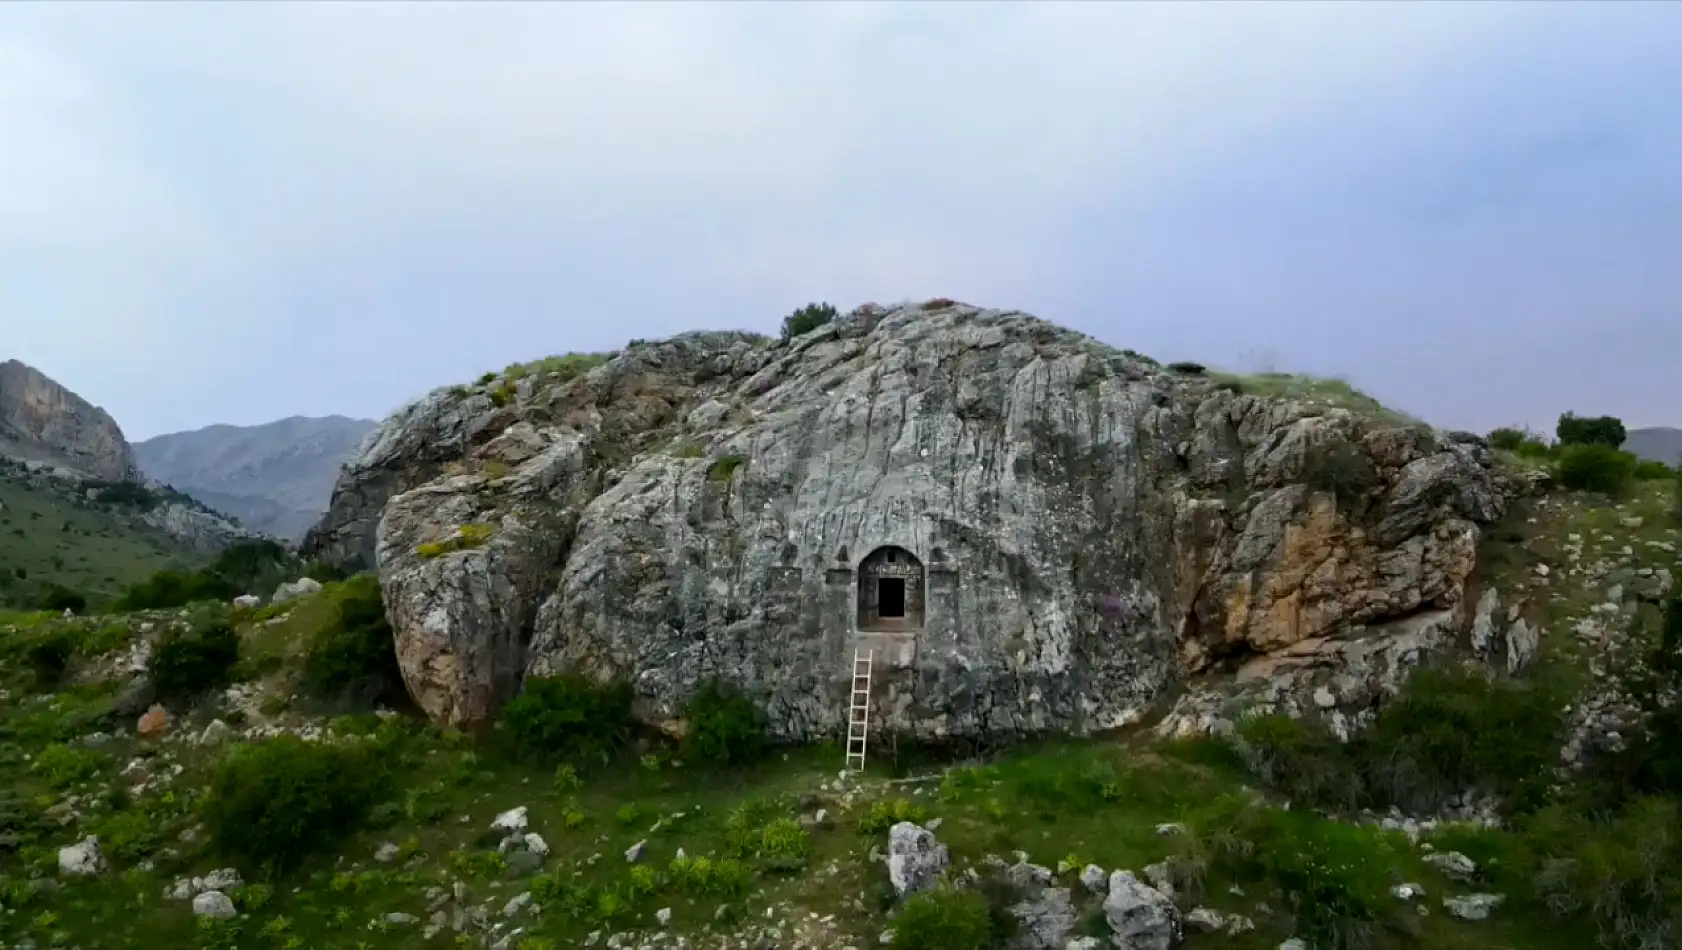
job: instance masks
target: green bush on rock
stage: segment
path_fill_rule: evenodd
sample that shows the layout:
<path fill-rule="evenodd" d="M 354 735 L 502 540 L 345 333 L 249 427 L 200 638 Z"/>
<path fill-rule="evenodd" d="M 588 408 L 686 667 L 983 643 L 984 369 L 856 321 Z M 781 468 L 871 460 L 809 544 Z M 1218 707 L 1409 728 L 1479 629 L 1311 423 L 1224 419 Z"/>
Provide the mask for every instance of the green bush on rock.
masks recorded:
<path fill-rule="evenodd" d="M 1558 462 L 1558 477 L 1562 486 L 1572 490 L 1597 492 L 1614 496 L 1623 494 L 1634 478 L 1637 462 L 1634 456 L 1605 445 L 1591 443 L 1565 446 L 1560 452 Z"/>
<path fill-rule="evenodd" d="M 338 600 L 334 619 L 311 635 L 304 663 L 303 682 L 306 689 L 319 696 L 368 702 L 396 702 L 404 696 L 404 687 L 396 657 L 393 631 L 387 620 L 377 577 L 362 575 L 345 582 L 337 594 Z"/>

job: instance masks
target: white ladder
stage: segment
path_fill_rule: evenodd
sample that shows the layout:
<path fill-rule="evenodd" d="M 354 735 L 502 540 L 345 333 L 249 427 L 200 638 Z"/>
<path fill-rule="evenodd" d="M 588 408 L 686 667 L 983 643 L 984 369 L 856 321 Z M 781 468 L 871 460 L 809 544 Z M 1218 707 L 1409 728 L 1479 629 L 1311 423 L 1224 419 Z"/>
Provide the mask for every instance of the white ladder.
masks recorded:
<path fill-rule="evenodd" d="M 849 713 L 846 758 L 846 769 L 850 771 L 862 771 L 865 764 L 866 746 L 869 718 L 871 675 L 875 650 L 857 650 L 854 657 Z"/>

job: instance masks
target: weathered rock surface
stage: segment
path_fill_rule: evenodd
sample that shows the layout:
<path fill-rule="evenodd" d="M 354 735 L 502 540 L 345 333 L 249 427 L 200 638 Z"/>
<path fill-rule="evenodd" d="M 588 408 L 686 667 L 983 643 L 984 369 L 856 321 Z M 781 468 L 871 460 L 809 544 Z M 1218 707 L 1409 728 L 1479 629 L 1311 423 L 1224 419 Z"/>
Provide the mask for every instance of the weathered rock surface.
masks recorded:
<path fill-rule="evenodd" d="M 1125 950 L 1170 950 L 1178 944 L 1183 934 L 1181 916 L 1173 901 L 1166 895 L 1141 881 L 1129 871 L 1116 871 L 1111 875 L 1108 895 L 1103 904 L 1103 910 L 1112 932 L 1114 945 Z"/>
<path fill-rule="evenodd" d="M 113 417 L 30 366 L 15 360 L 0 361 L 0 455 L 61 466 L 88 476 L 114 482 L 139 481 L 139 473 L 134 454 Z"/>
<path fill-rule="evenodd" d="M 949 866 L 950 860 L 948 849 L 937 840 L 932 832 L 911 822 L 901 822 L 890 827 L 887 863 L 890 880 L 897 896 L 904 897 L 932 888 Z"/>
<path fill-rule="evenodd" d="M 885 726 L 921 737 L 1108 728 L 1135 720 L 1171 683 L 1201 672 L 1242 667 L 1382 666 L 1433 645 L 1458 617 L 1482 524 L 1502 514 L 1507 490 L 1481 441 L 1304 399 L 1252 396 L 1211 378 L 1176 373 L 1024 314 L 936 302 L 890 310 L 866 307 L 786 345 L 745 333 L 699 333 L 637 344 L 575 379 L 539 376 L 438 391 L 387 419 L 343 470 L 328 512 L 305 540 L 304 552 L 352 569 L 377 565 L 410 691 L 436 721 L 482 724 L 527 676 L 571 669 L 633 682 L 644 718 L 678 731 L 683 704 L 702 680 L 716 677 L 743 689 L 766 709 L 776 735 L 797 740 L 837 732 L 845 721 L 849 663 L 857 644 L 879 648 L 877 708 Z M 916 632 L 859 635 L 861 564 L 891 546 L 923 616 Z"/>

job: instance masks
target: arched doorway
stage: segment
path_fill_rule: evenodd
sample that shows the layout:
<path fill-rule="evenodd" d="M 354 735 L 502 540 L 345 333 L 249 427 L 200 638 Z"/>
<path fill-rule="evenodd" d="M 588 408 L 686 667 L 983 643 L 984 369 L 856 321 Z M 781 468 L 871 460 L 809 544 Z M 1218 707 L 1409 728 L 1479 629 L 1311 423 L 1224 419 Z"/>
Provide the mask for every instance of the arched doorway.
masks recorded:
<path fill-rule="evenodd" d="M 922 563 L 907 550 L 893 546 L 884 546 L 873 551 L 861 562 L 858 572 L 858 604 L 857 627 L 860 632 L 900 632 L 921 630 L 924 624 L 925 598 L 925 577 Z"/>

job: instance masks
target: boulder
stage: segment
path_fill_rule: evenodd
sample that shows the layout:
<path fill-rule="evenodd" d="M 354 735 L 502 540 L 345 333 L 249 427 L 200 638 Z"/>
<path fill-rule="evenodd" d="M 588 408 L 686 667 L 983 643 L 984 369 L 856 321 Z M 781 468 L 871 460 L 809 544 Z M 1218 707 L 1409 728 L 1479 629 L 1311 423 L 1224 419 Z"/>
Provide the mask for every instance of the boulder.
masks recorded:
<path fill-rule="evenodd" d="M 949 850 L 937 841 L 934 834 L 926 829 L 909 822 L 900 822 L 890 828 L 887 862 L 890 880 L 896 895 L 902 898 L 928 889 L 934 886 L 950 864 Z"/>
<path fill-rule="evenodd" d="M 1482 525 L 1501 515 L 1509 489 L 1480 440 L 1437 432 L 1341 397 L 1257 395 L 1205 375 L 1178 373 L 1025 314 L 937 301 L 888 309 L 867 306 L 785 344 L 746 333 L 696 333 L 631 345 L 583 374 L 535 369 L 520 378 L 439 390 L 388 418 L 345 466 L 328 509 L 302 552 L 352 570 L 377 566 L 406 684 L 428 716 L 452 727 L 484 726 L 527 677 L 570 671 L 633 682 L 640 717 L 675 734 L 698 684 L 714 678 L 755 698 L 774 738 L 806 742 L 844 728 L 852 650 L 875 645 L 881 727 L 925 739 L 1123 726 L 1184 678 L 1234 656 L 1289 667 L 1304 648 L 1323 666 L 1409 660 L 1438 642 L 1422 636 L 1401 650 L 1328 648 L 1351 639 L 1385 642 L 1456 616 Z"/>
<path fill-rule="evenodd" d="M 1124 950 L 1169 950 L 1178 944 L 1183 932 L 1180 913 L 1170 898 L 1138 879 L 1131 871 L 1115 871 L 1110 877 L 1108 894 L 1103 904 L 1103 910 L 1113 933 L 1115 946 Z"/>

